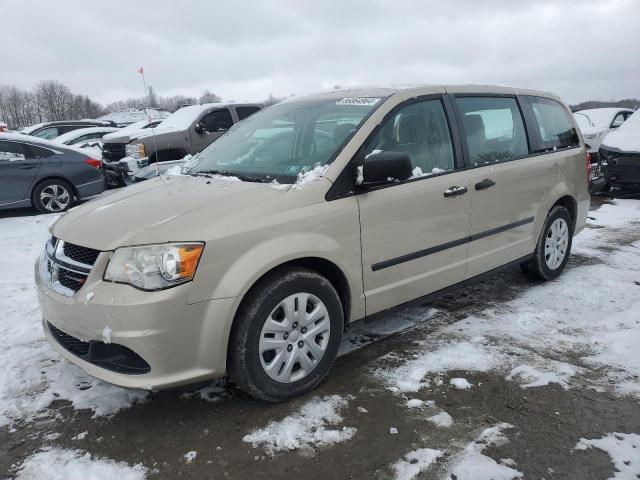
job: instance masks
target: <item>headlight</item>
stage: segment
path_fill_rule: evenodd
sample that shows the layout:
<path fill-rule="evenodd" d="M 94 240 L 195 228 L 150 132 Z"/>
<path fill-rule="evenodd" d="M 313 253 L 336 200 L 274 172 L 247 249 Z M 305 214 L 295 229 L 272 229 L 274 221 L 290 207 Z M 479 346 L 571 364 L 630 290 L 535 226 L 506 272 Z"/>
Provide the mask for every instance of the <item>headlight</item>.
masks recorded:
<path fill-rule="evenodd" d="M 125 147 L 125 152 L 126 156 L 131 157 L 135 159 L 140 159 L 145 157 L 145 149 L 143 143 L 134 143 L 132 144 L 127 144 Z"/>
<path fill-rule="evenodd" d="M 117 248 L 109 261 L 103 280 L 121 283 L 125 283 L 144 290 L 157 290 L 172 287 L 192 280 L 204 247 L 203 243 L 177 243 L 132 247 Z"/>

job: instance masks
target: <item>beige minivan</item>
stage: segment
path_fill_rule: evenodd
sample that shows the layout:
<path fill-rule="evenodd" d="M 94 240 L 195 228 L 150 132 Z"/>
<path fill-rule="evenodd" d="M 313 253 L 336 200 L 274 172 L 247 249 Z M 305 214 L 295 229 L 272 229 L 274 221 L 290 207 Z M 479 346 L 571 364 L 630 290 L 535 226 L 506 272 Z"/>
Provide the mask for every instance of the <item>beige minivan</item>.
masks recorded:
<path fill-rule="evenodd" d="M 431 297 L 509 265 L 520 264 L 527 275 L 549 281 L 560 274 L 568 260 L 573 235 L 584 229 L 589 203 L 585 146 L 568 108 L 555 95 L 527 90 L 481 86 L 433 86 L 402 89 L 375 89 L 338 91 L 295 99 L 269 107 L 233 126 L 225 135 L 200 153 L 182 174 L 159 177 L 77 207 L 56 221 L 35 272 L 46 338 L 65 357 L 99 379 L 125 387 L 159 389 L 225 376 L 253 397 L 276 402 L 311 390 L 328 375 L 344 333 L 352 322 L 419 299 Z"/>

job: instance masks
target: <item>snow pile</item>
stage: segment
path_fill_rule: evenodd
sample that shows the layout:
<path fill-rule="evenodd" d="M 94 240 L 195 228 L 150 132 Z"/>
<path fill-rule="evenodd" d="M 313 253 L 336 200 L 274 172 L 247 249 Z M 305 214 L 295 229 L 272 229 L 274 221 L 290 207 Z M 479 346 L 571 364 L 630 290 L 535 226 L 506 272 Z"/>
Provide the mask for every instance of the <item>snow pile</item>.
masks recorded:
<path fill-rule="evenodd" d="M 197 456 L 197 451 L 190 451 L 185 454 L 184 455 L 183 457 L 186 463 L 192 463 L 195 459 Z"/>
<path fill-rule="evenodd" d="M 313 169 L 308 171 L 304 171 L 298 174 L 296 186 L 301 188 L 315 182 L 324 176 L 330 165 L 324 165 L 322 166 L 317 166 Z"/>
<path fill-rule="evenodd" d="M 180 398 L 185 399 L 198 398 L 205 401 L 212 402 L 216 402 L 228 396 L 228 391 L 225 387 L 225 382 L 222 380 L 216 380 L 209 385 L 191 392 L 185 392 L 180 395 Z"/>
<path fill-rule="evenodd" d="M 528 365 L 519 365 L 512 369 L 506 379 L 512 381 L 518 379 L 525 382 L 520 387 L 527 388 L 545 386 L 554 383 L 561 385 L 565 389 L 569 388 L 568 380 L 574 376 L 579 369 L 575 366 L 562 362 L 550 361 L 548 364 L 552 367 L 544 370 Z M 539 363 L 545 363 L 543 360 Z"/>
<path fill-rule="evenodd" d="M 599 439 L 581 439 L 575 447 L 576 450 L 586 450 L 594 447 L 604 451 L 609 455 L 614 466 L 617 471 L 611 479 L 616 480 L 636 479 L 640 477 L 640 435 L 632 433 L 611 433 Z"/>
<path fill-rule="evenodd" d="M 427 448 L 423 448 L 408 453 L 404 456 L 404 460 L 401 460 L 395 463 L 392 467 L 395 472 L 395 476 L 396 480 L 411 480 L 417 477 L 420 473 L 425 471 L 439 458 L 445 453 L 441 450 L 436 450 Z"/>
<path fill-rule="evenodd" d="M 472 388 L 473 384 L 464 378 L 452 378 L 449 382 L 452 386 L 458 389 L 464 390 Z"/>
<path fill-rule="evenodd" d="M 336 425 L 344 420 L 339 412 L 348 405 L 348 400 L 338 395 L 333 395 L 322 398 L 316 398 L 306 403 L 295 413 L 279 421 L 272 421 L 265 428 L 259 429 L 243 437 L 243 441 L 250 443 L 255 447 L 262 446 L 268 454 L 272 455 L 276 452 L 311 448 L 318 446 L 343 442 L 352 438 L 356 432 L 356 428 L 346 427 L 339 429 L 328 429 L 326 425 Z"/>
<path fill-rule="evenodd" d="M 380 370 L 375 374 L 385 382 L 388 389 L 394 392 L 416 392 L 429 384 L 428 374 L 441 373 L 453 370 L 459 370 L 485 372 L 500 364 L 502 354 L 481 343 L 474 343 L 470 341 L 462 342 L 447 342 L 434 350 L 428 350 L 419 354 L 398 367 L 386 370 Z M 425 349 L 431 346 L 425 343 Z"/>
<path fill-rule="evenodd" d="M 603 388 L 613 388 L 620 394 L 640 396 L 640 357 L 636 354 L 640 339 L 640 278 L 640 241 L 627 245 L 620 245 L 620 238 L 637 238 L 640 218 L 640 202 L 633 200 L 618 200 L 612 205 L 604 205 L 598 210 L 590 213 L 590 224 L 607 228 L 588 228 L 574 239 L 574 250 L 582 254 L 597 255 L 601 263 L 570 268 L 553 282 L 534 285 L 517 298 L 500 306 L 500 311 L 490 308 L 481 313 L 436 330 L 418 353 L 398 366 L 375 374 L 394 392 L 415 392 L 430 384 L 429 375 L 453 370 L 476 371 L 500 371 L 508 380 L 521 381 L 524 387 L 536 387 L 555 382 L 567 389 L 576 374 L 594 372 L 587 380 Z"/>
<path fill-rule="evenodd" d="M 443 411 L 426 419 L 437 427 L 442 427 L 447 428 L 451 426 L 454 422 L 452 418 L 447 412 Z"/>
<path fill-rule="evenodd" d="M 446 170 L 436 167 L 432 168 L 431 172 L 423 172 L 422 168 L 418 166 L 417 166 L 413 169 L 411 179 L 419 178 L 424 177 L 430 176 L 442 173 L 444 173 Z"/>
<path fill-rule="evenodd" d="M 118 388 L 92 378 L 82 370 L 62 358 L 49 346 L 44 337 L 33 277 L 33 265 L 49 235 L 47 226 L 57 217 L 50 215 L 0 219 L 0 251 L 4 252 L 2 269 L 12 274 L 0 276 L 0 309 L 3 313 L 0 324 L 0 427 L 22 418 L 32 418 L 46 413 L 46 409 L 53 400 L 69 400 L 76 409 L 89 408 L 97 415 L 110 415 L 146 398 L 146 393 Z"/>
<path fill-rule="evenodd" d="M 183 174 L 183 167 L 180 165 L 175 165 L 166 170 L 163 175 L 168 176 L 179 176 Z"/>
<path fill-rule="evenodd" d="M 491 458 L 482 454 L 483 450 L 490 446 L 500 446 L 508 443 L 508 439 L 501 431 L 505 429 L 512 428 L 512 425 L 505 423 L 501 423 L 493 427 L 485 429 L 473 442 L 469 443 L 453 462 L 452 466 L 449 467 L 449 480 L 475 480 L 480 479 L 509 480 L 523 477 L 522 473 L 509 466 L 498 463 Z"/>
<path fill-rule="evenodd" d="M 26 459 L 18 468 L 16 480 L 35 480 L 39 479 L 58 480 L 116 479 L 121 480 L 142 480 L 146 477 L 148 470 L 141 463 L 131 466 L 123 462 L 117 462 L 107 459 L 93 459 L 91 454 L 82 452 L 78 450 L 68 450 L 53 448 L 35 454 Z"/>

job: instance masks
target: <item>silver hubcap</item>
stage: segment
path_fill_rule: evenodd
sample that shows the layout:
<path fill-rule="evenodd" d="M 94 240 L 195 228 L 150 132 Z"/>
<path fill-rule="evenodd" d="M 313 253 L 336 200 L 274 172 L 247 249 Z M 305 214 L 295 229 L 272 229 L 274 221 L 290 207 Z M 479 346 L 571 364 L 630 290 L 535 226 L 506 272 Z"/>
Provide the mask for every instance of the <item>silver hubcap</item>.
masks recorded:
<path fill-rule="evenodd" d="M 60 185 L 48 185 L 41 190 L 40 198 L 42 205 L 48 210 L 53 212 L 62 211 L 69 205 L 70 199 L 70 195 L 66 188 Z"/>
<path fill-rule="evenodd" d="M 561 218 L 557 218 L 551 225 L 547 233 L 545 241 L 545 260 L 548 267 L 552 270 L 557 269 L 562 263 L 567 253 L 569 237 L 569 231 L 568 226 L 565 220 Z"/>
<path fill-rule="evenodd" d="M 272 311 L 265 321 L 260 337 L 259 346 L 260 361 L 265 372 L 272 379 L 282 383 L 291 383 L 304 378 L 311 373 L 321 360 L 326 350 L 330 335 L 330 319 L 327 309 L 322 301 L 312 294 L 300 292 L 289 296 L 280 302 Z"/>

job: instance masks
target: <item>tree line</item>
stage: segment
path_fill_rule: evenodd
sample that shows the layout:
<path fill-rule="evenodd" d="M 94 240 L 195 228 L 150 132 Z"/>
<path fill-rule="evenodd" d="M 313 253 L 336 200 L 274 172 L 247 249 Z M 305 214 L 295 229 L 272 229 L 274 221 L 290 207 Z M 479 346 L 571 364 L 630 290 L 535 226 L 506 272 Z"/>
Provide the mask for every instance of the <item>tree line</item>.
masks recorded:
<path fill-rule="evenodd" d="M 215 103 L 223 101 L 220 96 L 208 90 L 203 91 L 199 97 L 177 95 L 170 97 L 164 97 L 157 95 L 153 87 L 148 87 L 148 95 L 114 102 L 104 106 L 94 101 L 87 96 L 75 94 L 64 84 L 55 80 L 43 80 L 30 90 L 23 89 L 12 85 L 0 85 L 0 122 L 6 123 L 10 129 L 17 129 L 46 121 L 93 119 L 112 112 L 122 111 L 128 109 L 143 109 L 148 107 L 173 112 L 182 106 L 200 103 Z M 283 99 L 271 95 L 263 102 L 268 105 L 276 103 Z"/>
<path fill-rule="evenodd" d="M 66 85 L 54 80 L 46 80 L 38 83 L 33 89 L 27 90 L 11 85 L 0 86 L 0 121 L 4 121 L 11 128 L 18 128 L 46 121 L 91 118 L 102 115 L 104 111 L 103 107 L 85 95 L 74 94 Z"/>

